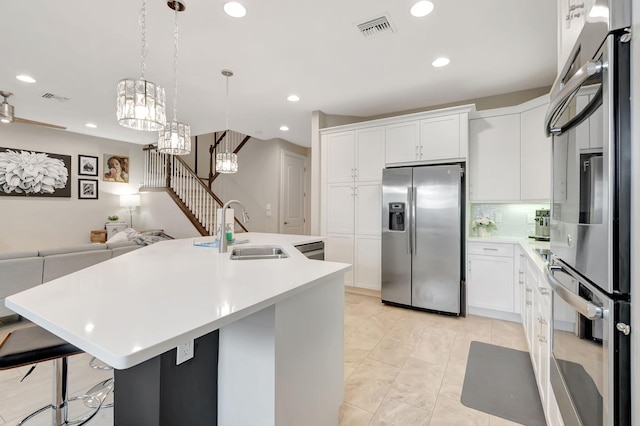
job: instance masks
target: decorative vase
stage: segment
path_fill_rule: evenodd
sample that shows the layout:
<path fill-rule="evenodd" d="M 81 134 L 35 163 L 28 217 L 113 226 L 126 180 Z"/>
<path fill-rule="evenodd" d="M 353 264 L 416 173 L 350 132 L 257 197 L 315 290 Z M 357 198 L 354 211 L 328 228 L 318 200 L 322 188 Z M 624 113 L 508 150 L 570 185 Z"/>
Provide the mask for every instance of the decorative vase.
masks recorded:
<path fill-rule="evenodd" d="M 476 228 L 476 233 L 478 237 L 490 237 L 492 233 L 491 229 L 480 226 Z"/>

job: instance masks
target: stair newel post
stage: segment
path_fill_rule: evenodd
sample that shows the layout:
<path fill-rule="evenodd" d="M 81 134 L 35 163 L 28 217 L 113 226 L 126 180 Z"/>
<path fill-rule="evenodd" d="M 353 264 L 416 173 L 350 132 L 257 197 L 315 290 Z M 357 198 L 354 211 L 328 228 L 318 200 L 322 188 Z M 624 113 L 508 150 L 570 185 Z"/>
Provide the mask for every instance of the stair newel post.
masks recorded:
<path fill-rule="evenodd" d="M 172 166 L 171 159 L 171 155 L 167 155 L 165 156 L 166 162 L 166 186 L 167 188 L 171 188 L 171 176 Z"/>
<path fill-rule="evenodd" d="M 209 156 L 210 154 L 209 163 L 208 186 L 209 190 L 212 190 L 213 176 L 214 176 L 213 172 L 214 162 L 213 163 L 214 154 L 215 150 L 214 145 L 210 145 L 209 150 Z M 215 133 L 214 135 L 214 141 L 215 139 Z"/>

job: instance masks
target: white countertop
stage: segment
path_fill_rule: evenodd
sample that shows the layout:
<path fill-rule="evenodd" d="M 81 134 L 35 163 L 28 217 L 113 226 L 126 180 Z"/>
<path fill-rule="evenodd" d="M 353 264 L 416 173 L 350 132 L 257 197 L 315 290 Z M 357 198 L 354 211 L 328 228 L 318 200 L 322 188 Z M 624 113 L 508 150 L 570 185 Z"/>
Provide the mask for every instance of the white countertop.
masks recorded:
<path fill-rule="evenodd" d="M 273 244 L 281 246 L 290 257 L 283 259 L 259 260 L 230 260 L 231 245 L 227 253 L 219 254 L 218 248 L 193 246 L 194 241 L 212 241 L 211 237 L 182 239 L 160 242 L 98 264 L 6 298 L 7 307 L 117 369 L 129 368 L 195 338 L 199 337 L 305 290 L 329 277 L 344 273 L 352 268 L 348 264 L 310 260 L 292 246 L 325 239 L 321 237 L 276 234 L 246 233 L 240 235 L 250 241 L 242 246 Z"/>

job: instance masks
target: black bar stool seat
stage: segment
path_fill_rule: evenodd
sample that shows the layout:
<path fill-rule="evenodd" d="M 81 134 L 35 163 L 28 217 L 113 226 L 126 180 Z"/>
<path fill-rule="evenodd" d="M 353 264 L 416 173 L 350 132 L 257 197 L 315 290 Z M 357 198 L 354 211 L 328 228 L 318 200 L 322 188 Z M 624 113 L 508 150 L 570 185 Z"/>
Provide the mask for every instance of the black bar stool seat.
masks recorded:
<path fill-rule="evenodd" d="M 72 424 L 79 425 L 84 424 L 93 418 L 102 405 L 102 400 L 88 395 L 68 399 L 67 378 L 67 358 L 72 355 L 83 353 L 80 349 L 38 326 L 35 325 L 12 330 L 8 336 L 0 334 L 0 342 L 4 342 L 0 348 L 0 370 L 4 370 L 33 364 L 45 361 L 53 361 L 53 398 L 52 403 L 35 411 L 17 424 L 22 425 L 37 415 L 51 409 L 51 424 L 55 426 Z M 68 420 L 68 403 L 72 400 L 85 400 L 87 399 L 95 400 L 91 408 L 95 409 L 92 413 L 72 421 Z"/>

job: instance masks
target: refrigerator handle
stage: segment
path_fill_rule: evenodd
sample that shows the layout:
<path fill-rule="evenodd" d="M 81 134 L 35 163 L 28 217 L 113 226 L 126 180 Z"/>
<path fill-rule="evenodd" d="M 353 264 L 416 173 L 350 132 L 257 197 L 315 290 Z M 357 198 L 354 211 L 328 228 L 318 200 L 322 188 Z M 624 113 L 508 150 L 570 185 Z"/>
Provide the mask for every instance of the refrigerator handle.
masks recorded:
<path fill-rule="evenodd" d="M 417 188 L 412 186 L 412 200 L 411 204 L 412 214 L 411 230 L 412 236 L 412 253 L 413 255 L 417 254 L 417 243 L 416 220 L 416 215 L 417 193 Z"/>
<path fill-rule="evenodd" d="M 408 206 L 407 213 L 407 227 L 406 232 L 407 250 L 407 254 L 412 255 L 412 234 L 411 229 L 412 231 L 412 212 L 413 198 L 412 187 L 407 187 Z"/>

